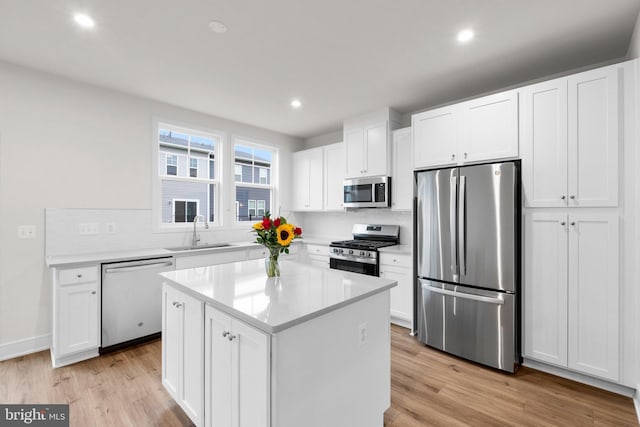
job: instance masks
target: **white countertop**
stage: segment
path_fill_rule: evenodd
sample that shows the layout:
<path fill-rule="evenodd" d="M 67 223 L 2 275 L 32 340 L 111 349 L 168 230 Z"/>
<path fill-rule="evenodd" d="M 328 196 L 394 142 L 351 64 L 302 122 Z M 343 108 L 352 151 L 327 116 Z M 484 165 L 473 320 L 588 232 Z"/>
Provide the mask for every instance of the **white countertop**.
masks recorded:
<path fill-rule="evenodd" d="M 186 269 L 161 273 L 171 285 L 207 303 L 224 312 L 268 333 L 275 333 L 330 312 L 391 288 L 397 285 L 396 281 L 377 277 L 337 270 L 316 267 L 294 261 L 281 260 L 281 278 L 267 278 L 263 259 Z"/>
<path fill-rule="evenodd" d="M 254 242 L 236 242 L 223 247 L 176 251 L 160 248 L 124 250 L 105 252 L 98 252 L 83 254 L 78 254 L 54 256 L 46 257 L 46 263 L 47 267 L 69 266 L 75 264 L 101 263 L 122 261 L 155 257 L 170 256 L 194 255 L 219 251 L 221 252 L 234 250 L 245 249 L 249 247 L 260 247 L 262 246 Z"/>
<path fill-rule="evenodd" d="M 394 246 L 390 246 L 379 248 L 378 251 L 380 252 L 396 254 L 412 255 L 412 250 L 410 245 L 392 245 Z"/>

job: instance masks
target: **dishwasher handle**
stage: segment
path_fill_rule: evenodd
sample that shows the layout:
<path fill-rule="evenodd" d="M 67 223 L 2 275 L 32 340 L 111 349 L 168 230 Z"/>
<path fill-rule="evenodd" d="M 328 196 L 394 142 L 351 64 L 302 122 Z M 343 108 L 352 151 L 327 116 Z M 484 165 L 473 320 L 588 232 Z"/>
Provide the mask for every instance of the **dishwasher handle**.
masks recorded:
<path fill-rule="evenodd" d="M 173 266 L 173 260 L 167 261 L 158 261 L 150 263 L 139 264 L 129 265 L 114 267 L 109 267 L 104 269 L 104 273 L 121 273 L 142 270 L 161 267 L 168 266 L 166 267 Z"/>

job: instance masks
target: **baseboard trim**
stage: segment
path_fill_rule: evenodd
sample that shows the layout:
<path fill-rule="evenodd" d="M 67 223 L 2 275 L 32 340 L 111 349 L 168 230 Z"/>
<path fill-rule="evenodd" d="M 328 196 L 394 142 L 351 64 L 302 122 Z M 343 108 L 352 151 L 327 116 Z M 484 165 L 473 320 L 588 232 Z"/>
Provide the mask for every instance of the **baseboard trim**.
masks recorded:
<path fill-rule="evenodd" d="M 638 419 L 639 425 L 640 423 L 640 384 L 637 384 L 635 394 L 633 399 L 636 412 Z"/>
<path fill-rule="evenodd" d="M 630 387 L 586 375 L 544 363 L 525 358 L 522 365 L 528 367 L 538 370 L 578 382 L 609 391 L 614 393 L 633 398 L 635 394 L 637 400 L 637 391 Z"/>
<path fill-rule="evenodd" d="M 3 344 L 0 344 L 0 361 L 2 361 L 41 351 L 49 349 L 51 345 L 51 334 L 44 335 L 28 338 Z"/>

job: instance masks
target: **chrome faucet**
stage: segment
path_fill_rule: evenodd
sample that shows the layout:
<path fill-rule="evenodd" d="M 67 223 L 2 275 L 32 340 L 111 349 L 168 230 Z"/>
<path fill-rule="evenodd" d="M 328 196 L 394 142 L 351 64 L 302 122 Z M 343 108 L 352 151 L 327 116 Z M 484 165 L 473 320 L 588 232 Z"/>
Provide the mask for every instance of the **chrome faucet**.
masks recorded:
<path fill-rule="evenodd" d="M 193 221 L 193 229 L 192 246 L 197 246 L 198 242 L 200 241 L 200 237 L 196 234 L 196 228 L 198 220 L 201 219 L 204 221 L 204 226 L 207 230 L 209 226 L 206 217 L 202 215 L 195 215 Z"/>

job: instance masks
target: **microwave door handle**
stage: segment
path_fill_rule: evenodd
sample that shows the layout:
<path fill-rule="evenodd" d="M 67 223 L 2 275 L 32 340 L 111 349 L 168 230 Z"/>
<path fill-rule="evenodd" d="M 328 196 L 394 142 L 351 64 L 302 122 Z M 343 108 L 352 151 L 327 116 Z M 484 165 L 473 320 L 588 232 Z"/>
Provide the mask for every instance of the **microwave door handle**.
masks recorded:
<path fill-rule="evenodd" d="M 449 209 L 450 245 L 451 266 L 450 264 L 451 271 L 455 278 L 458 272 L 457 259 L 457 252 L 456 248 L 457 244 L 456 240 L 457 218 L 456 219 L 457 203 L 457 176 L 450 177 L 450 199 L 449 197 L 450 204 Z"/>

